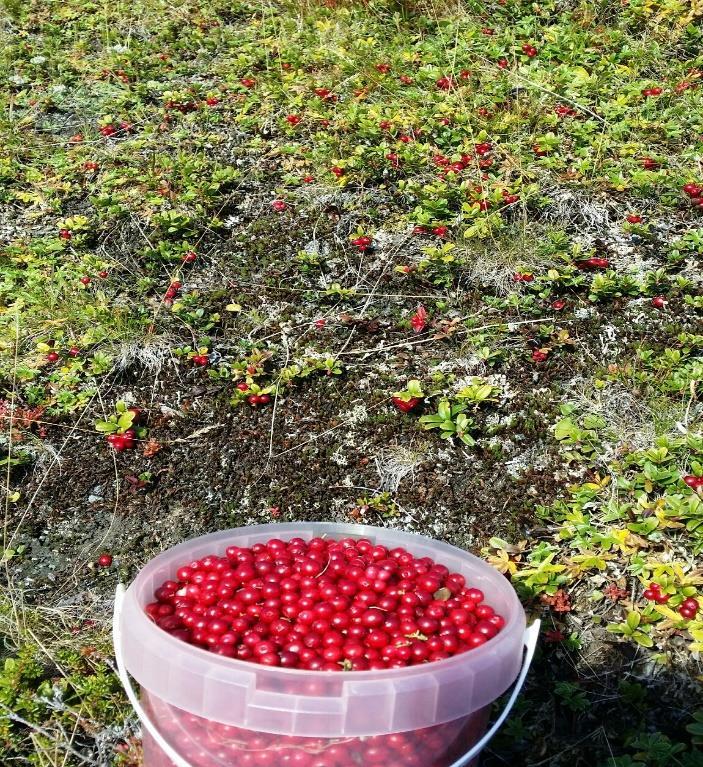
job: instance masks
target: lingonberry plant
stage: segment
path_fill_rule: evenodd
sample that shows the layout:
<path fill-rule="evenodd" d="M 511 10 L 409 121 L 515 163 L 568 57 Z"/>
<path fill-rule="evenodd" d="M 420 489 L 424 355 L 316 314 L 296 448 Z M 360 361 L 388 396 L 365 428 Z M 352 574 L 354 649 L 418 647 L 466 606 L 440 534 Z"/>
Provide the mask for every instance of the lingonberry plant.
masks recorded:
<path fill-rule="evenodd" d="M 129 407 L 124 401 L 120 400 L 115 404 L 115 412 L 105 420 L 96 420 L 95 425 L 96 431 L 106 435 L 106 441 L 117 453 L 133 449 L 136 445 L 136 441 L 144 439 L 147 435 L 147 430 L 143 423 L 146 414 L 138 407 Z"/>

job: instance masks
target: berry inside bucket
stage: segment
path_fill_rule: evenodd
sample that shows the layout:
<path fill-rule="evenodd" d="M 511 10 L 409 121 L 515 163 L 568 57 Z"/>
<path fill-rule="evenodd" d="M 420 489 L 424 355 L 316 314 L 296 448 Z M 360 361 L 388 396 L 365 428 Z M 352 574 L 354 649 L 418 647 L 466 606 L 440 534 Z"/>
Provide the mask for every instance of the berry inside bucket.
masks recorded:
<path fill-rule="evenodd" d="M 515 682 L 522 663 L 526 616 L 509 581 L 486 563 L 457 548 L 419 536 L 366 526 L 313 523 L 290 524 L 237 529 L 205 536 L 169 549 L 146 565 L 125 594 L 116 625 L 118 660 L 141 685 L 143 710 L 137 709 L 145 726 L 145 767 L 232 767 L 273 764 L 325 767 L 385 764 L 401 767 L 452 767 L 482 738 L 492 703 Z M 244 634 L 260 625 L 265 604 L 251 593 L 230 620 L 208 627 L 223 616 L 211 615 L 200 626 L 166 620 L 176 615 L 175 598 L 184 598 L 188 586 L 217 583 L 205 611 L 251 587 L 252 581 L 238 577 L 249 573 L 252 553 L 268 551 L 274 538 L 274 549 L 299 550 L 300 585 L 317 581 L 318 599 L 291 588 L 296 599 L 280 602 L 280 616 L 268 615 L 273 621 L 282 620 L 284 604 L 293 606 L 287 624 L 303 629 L 297 653 L 288 635 L 278 645 L 270 635 L 244 641 Z M 358 580 L 366 580 L 397 549 L 410 555 L 387 577 L 377 578 L 379 591 L 355 581 L 355 593 L 334 595 L 332 587 L 350 579 L 349 567 L 359 567 Z M 491 626 L 490 637 L 475 631 L 482 621 Z M 229 585 L 217 573 L 240 572 Z M 231 630 L 237 640 L 223 643 L 221 638 Z M 437 650 L 413 653 L 416 646 L 431 646 Z M 475 633 L 484 637 L 471 647 L 468 640 Z M 363 661 L 355 670 L 349 651 Z M 335 615 L 348 615 L 336 624 L 332 625 Z M 343 609 L 329 611 L 330 602 Z M 233 623 L 244 615 L 246 624 Z"/>
<path fill-rule="evenodd" d="M 250 547 L 228 546 L 224 558 L 212 554 L 183 564 L 176 571 L 176 580 L 166 580 L 154 591 L 154 600 L 144 609 L 156 624 L 176 638 L 220 655 L 269 666 L 336 672 L 400 668 L 440 660 L 477 648 L 495 637 L 505 625 L 505 619 L 484 601 L 483 591 L 467 583 L 464 576 L 427 557 L 416 557 L 402 547 L 389 548 L 362 538 L 331 539 L 317 537 L 307 541 L 297 537 L 285 542 L 277 537 Z"/>
<path fill-rule="evenodd" d="M 449 767 L 480 738 L 485 730 L 490 710 L 486 707 L 465 718 L 421 730 L 362 738 L 328 739 L 273 735 L 216 723 L 177 709 L 144 692 L 143 701 L 153 720 L 158 722 L 162 733 L 191 767 L 352 767 L 380 765 L 387 767 Z M 177 767 L 146 732 L 144 742 L 145 764 L 149 767 Z"/>

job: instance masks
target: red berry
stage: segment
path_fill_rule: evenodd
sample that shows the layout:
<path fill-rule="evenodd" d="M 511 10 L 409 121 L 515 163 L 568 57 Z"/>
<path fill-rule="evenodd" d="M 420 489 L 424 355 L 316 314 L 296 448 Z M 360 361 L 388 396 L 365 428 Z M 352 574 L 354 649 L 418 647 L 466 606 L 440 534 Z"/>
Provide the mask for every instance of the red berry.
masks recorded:
<path fill-rule="evenodd" d="M 419 398 L 412 398 L 405 400 L 399 397 L 392 397 L 391 401 L 396 408 L 402 412 L 405 413 L 411 412 L 413 410 L 423 401 Z"/>
<path fill-rule="evenodd" d="M 557 299 L 551 303 L 551 308 L 557 311 L 562 311 L 566 306 L 567 302 L 563 299 Z"/>
<path fill-rule="evenodd" d="M 361 236 L 351 241 L 352 246 L 353 245 L 361 251 L 364 252 L 370 248 L 372 244 L 372 238 L 365 236 Z"/>
<path fill-rule="evenodd" d="M 84 276 L 80 278 L 80 282 L 84 285 L 86 286 L 90 284 L 92 280 L 89 276 Z"/>
<path fill-rule="evenodd" d="M 101 279 L 103 279 L 107 278 L 109 274 L 108 271 L 104 270 L 103 270 L 99 272 L 98 275 Z"/>
<path fill-rule="evenodd" d="M 302 118 L 298 115 L 294 114 L 288 114 L 285 119 L 292 126 L 294 126 L 300 123 L 301 119 Z"/>
<path fill-rule="evenodd" d="M 70 230 L 63 228 L 65 229 L 60 229 L 59 234 L 60 239 L 69 240 L 72 238 L 72 233 Z"/>
<path fill-rule="evenodd" d="M 58 353 L 54 351 L 50 351 L 46 356 L 47 361 L 52 363 L 57 361 L 61 358 L 60 357 Z"/>
<path fill-rule="evenodd" d="M 111 566 L 113 561 L 113 557 L 109 554 L 104 554 L 100 555 L 97 561 L 99 566 L 106 568 Z"/>
<path fill-rule="evenodd" d="M 693 489 L 696 490 L 703 486 L 703 476 L 687 475 L 682 477 L 684 483 Z"/>
<path fill-rule="evenodd" d="M 541 349 L 534 349 L 531 356 L 533 361 L 539 363 L 546 361 L 548 357 L 548 351 Z"/>
<path fill-rule="evenodd" d="M 609 267 L 610 263 L 607 259 L 598 257 L 594 257 L 581 261 L 579 261 L 575 264 L 581 269 L 605 269 Z"/>
<path fill-rule="evenodd" d="M 662 296 L 654 296 L 651 301 L 652 306 L 658 309 L 664 309 L 667 303 L 666 299 Z"/>
<path fill-rule="evenodd" d="M 245 382 L 241 382 L 237 384 L 237 389 L 240 391 L 245 392 L 249 390 L 249 385 Z"/>
<path fill-rule="evenodd" d="M 108 441 L 116 452 L 121 452 L 128 448 L 129 440 L 124 437 L 124 435 L 115 434 L 108 437 Z"/>
<path fill-rule="evenodd" d="M 700 197 L 703 190 L 698 184 L 688 183 L 683 186 L 683 190 L 688 196 L 692 198 L 696 198 Z"/>
<path fill-rule="evenodd" d="M 634 214 L 629 214 L 626 218 L 627 222 L 633 224 L 638 224 L 642 222 L 642 217 L 638 215 Z"/>
<path fill-rule="evenodd" d="M 287 205 L 284 200 L 277 199 L 270 204 L 274 211 L 278 212 L 282 212 L 287 209 Z"/>
<path fill-rule="evenodd" d="M 187 251 L 182 257 L 181 259 L 183 263 L 187 263 L 189 264 L 194 262 L 197 258 L 197 254 L 193 251 Z"/>
<path fill-rule="evenodd" d="M 69 356 L 74 357 L 78 357 L 80 353 L 80 349 L 75 346 L 73 346 L 69 348 L 68 352 Z"/>

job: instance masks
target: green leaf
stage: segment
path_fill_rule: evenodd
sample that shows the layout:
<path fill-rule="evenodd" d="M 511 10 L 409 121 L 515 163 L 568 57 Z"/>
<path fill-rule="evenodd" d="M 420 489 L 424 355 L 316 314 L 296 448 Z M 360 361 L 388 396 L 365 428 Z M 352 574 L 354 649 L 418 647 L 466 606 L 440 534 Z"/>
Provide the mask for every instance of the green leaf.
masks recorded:
<path fill-rule="evenodd" d="M 117 429 L 117 424 L 109 422 L 103 421 L 96 421 L 95 427 L 98 432 L 105 433 L 114 433 Z"/>
<path fill-rule="evenodd" d="M 565 418 L 558 422 L 554 428 L 555 439 L 560 440 L 570 438 L 578 429 L 571 419 Z"/>
<path fill-rule="evenodd" d="M 641 615 L 637 612 L 632 612 L 628 614 L 626 619 L 626 623 L 629 628 L 634 631 L 640 624 L 641 620 Z"/>
<path fill-rule="evenodd" d="M 640 631 L 637 631 L 632 634 L 632 639 L 638 644 L 644 647 L 650 648 L 654 645 L 654 641 L 649 635 L 644 633 Z"/>
<path fill-rule="evenodd" d="M 450 421 L 452 415 L 451 408 L 450 404 L 448 400 L 443 400 L 439 403 L 438 410 L 438 416 L 444 421 Z"/>
<path fill-rule="evenodd" d="M 117 422 L 117 426 L 120 431 L 124 431 L 130 428 L 133 424 L 135 416 L 133 412 L 129 411 L 127 412 L 123 412 L 120 416 Z"/>

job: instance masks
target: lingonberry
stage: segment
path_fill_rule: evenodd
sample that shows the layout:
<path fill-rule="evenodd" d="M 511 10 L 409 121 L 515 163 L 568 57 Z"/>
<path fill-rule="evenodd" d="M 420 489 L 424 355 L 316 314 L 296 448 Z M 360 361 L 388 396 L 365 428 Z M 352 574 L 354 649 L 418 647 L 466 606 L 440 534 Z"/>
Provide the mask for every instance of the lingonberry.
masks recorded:
<path fill-rule="evenodd" d="M 658 309 L 664 309 L 667 303 L 666 299 L 662 296 L 654 296 L 651 301 L 651 305 Z"/>
<path fill-rule="evenodd" d="M 689 619 L 695 618 L 700 608 L 698 600 L 690 596 L 683 601 L 679 608 L 679 612 L 684 618 Z"/>
<path fill-rule="evenodd" d="M 52 363 L 57 361 L 60 359 L 60 355 L 55 351 L 50 351 L 46 356 L 47 361 Z"/>
<path fill-rule="evenodd" d="M 682 477 L 685 484 L 689 486 L 692 490 L 697 490 L 703 486 L 703 476 L 686 475 Z"/>
<path fill-rule="evenodd" d="M 392 397 L 391 400 L 394 406 L 403 413 L 408 413 L 416 408 L 423 401 L 419 398 L 412 397 L 406 400 L 399 397 Z"/>
<path fill-rule="evenodd" d="M 99 556 L 97 562 L 100 567 L 106 568 L 111 566 L 113 561 L 112 555 L 105 553 Z"/>

